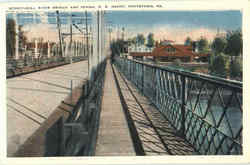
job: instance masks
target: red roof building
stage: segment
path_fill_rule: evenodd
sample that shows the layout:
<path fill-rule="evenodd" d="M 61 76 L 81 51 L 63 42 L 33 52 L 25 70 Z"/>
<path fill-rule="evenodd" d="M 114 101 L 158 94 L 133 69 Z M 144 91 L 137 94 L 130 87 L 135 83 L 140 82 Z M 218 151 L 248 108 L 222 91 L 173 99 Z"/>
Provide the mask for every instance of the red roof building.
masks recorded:
<path fill-rule="evenodd" d="M 180 45 L 174 44 L 171 44 L 167 45 L 161 45 L 153 49 L 152 53 L 145 52 L 135 53 L 131 53 L 130 55 L 137 58 L 146 56 L 147 57 L 152 56 L 155 60 L 164 61 L 174 61 L 175 59 L 179 59 L 184 62 L 191 62 L 195 59 L 198 60 L 207 61 L 210 55 L 208 54 L 199 53 L 195 52 L 192 46 Z"/>

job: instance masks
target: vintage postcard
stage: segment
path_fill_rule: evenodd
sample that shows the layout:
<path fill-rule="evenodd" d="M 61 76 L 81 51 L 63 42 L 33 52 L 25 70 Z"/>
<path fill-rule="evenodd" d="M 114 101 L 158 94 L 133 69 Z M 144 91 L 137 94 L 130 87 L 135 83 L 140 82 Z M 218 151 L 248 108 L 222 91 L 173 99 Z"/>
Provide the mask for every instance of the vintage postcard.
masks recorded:
<path fill-rule="evenodd" d="M 247 135 L 249 130 L 247 108 L 247 60 L 249 25 L 249 1 L 217 1 L 212 3 L 203 1 L 169 1 L 118 1 L 40 2 L 1 3 L 1 27 L 2 81 L 3 87 L 1 123 L 4 134 L 1 140 L 1 157 L 0 164 L 139 164 L 233 163 L 249 163 L 248 139 Z"/>

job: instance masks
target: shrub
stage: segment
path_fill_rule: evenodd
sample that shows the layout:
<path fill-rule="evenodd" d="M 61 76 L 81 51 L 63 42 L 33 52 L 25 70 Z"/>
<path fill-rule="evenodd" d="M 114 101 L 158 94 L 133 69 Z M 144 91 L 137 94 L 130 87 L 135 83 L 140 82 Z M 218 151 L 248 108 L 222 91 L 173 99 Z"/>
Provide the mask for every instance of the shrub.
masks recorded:
<path fill-rule="evenodd" d="M 229 68 L 230 74 L 230 76 L 233 78 L 241 78 L 242 76 L 242 60 L 238 59 L 234 59 L 236 60 L 232 60 L 230 64 L 230 70 Z"/>
<path fill-rule="evenodd" d="M 180 59 L 175 59 L 173 62 L 174 65 L 177 66 L 181 66 L 181 62 L 182 63 Z"/>
<path fill-rule="evenodd" d="M 211 74 L 217 75 L 221 77 L 226 77 L 227 75 L 228 65 L 228 61 L 229 61 L 225 56 L 225 55 L 221 53 L 217 55 L 212 57 L 211 60 L 210 64 L 209 65 L 209 69 Z"/>

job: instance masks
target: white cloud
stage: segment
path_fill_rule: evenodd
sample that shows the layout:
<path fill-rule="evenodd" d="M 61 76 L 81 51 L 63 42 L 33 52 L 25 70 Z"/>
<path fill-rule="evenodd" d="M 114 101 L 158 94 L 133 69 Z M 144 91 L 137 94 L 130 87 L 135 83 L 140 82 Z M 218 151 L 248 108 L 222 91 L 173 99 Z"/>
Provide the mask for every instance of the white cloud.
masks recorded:
<path fill-rule="evenodd" d="M 217 30 L 216 29 L 212 29 L 205 27 L 195 27 L 180 25 L 155 25 L 150 27 L 131 25 L 129 27 L 125 28 L 125 39 L 127 38 L 131 38 L 135 36 L 139 33 L 141 33 L 146 37 L 151 31 L 154 35 L 155 40 L 162 40 L 167 39 L 175 41 L 175 43 L 183 43 L 188 36 L 193 40 L 197 40 L 198 39 L 202 36 L 206 38 L 210 41 L 212 41 L 215 36 L 217 32 Z M 22 28 L 26 31 L 26 35 L 28 38 L 28 40 L 32 40 L 34 38 L 39 38 L 43 37 L 44 41 L 58 42 L 58 32 L 56 26 L 56 25 L 41 24 L 38 24 L 34 25 L 27 25 Z M 118 33 L 117 28 L 114 28 L 111 35 L 112 38 L 116 38 L 119 35 L 121 39 L 122 34 L 121 27 L 119 32 Z M 63 27 L 62 25 L 62 32 L 66 33 L 69 32 L 68 26 L 64 25 Z M 81 36 L 80 35 L 77 35 L 73 36 L 75 40 L 82 40 Z M 78 32 L 75 28 L 74 32 Z M 67 41 L 69 37 L 65 39 Z"/>
<path fill-rule="evenodd" d="M 135 36 L 139 33 L 141 33 L 146 37 L 151 31 L 154 35 L 155 40 L 162 40 L 166 39 L 175 41 L 175 43 L 183 43 L 188 36 L 193 40 L 197 40 L 202 36 L 211 41 L 213 40 L 217 33 L 217 29 L 212 29 L 205 27 L 194 27 L 186 25 L 187 26 L 182 25 L 178 24 L 180 25 L 156 25 L 152 27 L 138 26 L 131 26 L 127 28 L 125 34 L 125 38 L 131 38 Z M 117 29 L 115 29 L 112 34 L 112 36 L 116 38 L 117 34 Z M 120 38 L 121 36 L 121 30 L 120 32 Z"/>

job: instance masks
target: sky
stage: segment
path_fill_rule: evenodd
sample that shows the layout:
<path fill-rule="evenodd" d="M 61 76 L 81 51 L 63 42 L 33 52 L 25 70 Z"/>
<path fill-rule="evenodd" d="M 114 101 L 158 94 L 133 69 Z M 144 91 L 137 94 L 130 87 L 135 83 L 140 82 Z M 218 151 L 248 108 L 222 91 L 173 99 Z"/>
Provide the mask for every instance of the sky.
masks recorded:
<path fill-rule="evenodd" d="M 125 29 L 125 34 L 129 37 L 136 35 L 137 33 L 141 33 L 147 36 L 151 31 L 157 40 L 169 39 L 178 42 L 184 42 L 185 38 L 188 36 L 195 40 L 199 39 L 201 36 L 205 37 L 209 40 L 212 40 L 219 30 L 220 33 L 224 33 L 228 30 L 236 30 L 242 28 L 242 15 L 240 11 L 179 11 L 143 12 L 122 12 L 113 12 L 109 14 L 108 19 L 112 22 L 113 26 L 117 31 L 118 27 L 120 30 L 123 26 Z"/>
<path fill-rule="evenodd" d="M 191 37 L 194 40 L 198 40 L 201 36 L 205 37 L 211 42 L 218 32 L 223 33 L 229 30 L 237 30 L 242 28 L 242 12 L 235 10 L 229 11 L 112 11 L 106 13 L 105 18 L 108 23 L 108 26 L 112 26 L 112 38 L 121 37 L 121 30 L 123 26 L 125 30 L 124 35 L 125 39 L 134 37 L 139 33 L 143 34 L 146 37 L 149 33 L 153 33 L 155 40 L 162 40 L 166 39 L 175 41 L 177 43 L 183 43 L 187 37 Z M 58 41 L 58 34 L 56 30 L 56 17 L 55 13 L 39 13 L 35 14 L 18 14 L 18 20 L 19 24 L 22 24 L 28 38 L 29 39 L 36 37 L 42 37 L 46 40 L 54 41 Z M 69 26 L 67 24 L 69 19 L 65 19 L 68 13 L 61 13 L 61 19 L 64 25 L 62 25 L 62 32 L 69 32 Z M 75 12 L 74 14 L 78 16 L 73 22 L 80 23 L 79 19 L 84 13 Z M 11 18 L 13 14 L 8 14 L 6 18 Z M 47 33 L 40 33 L 45 32 Z"/>

